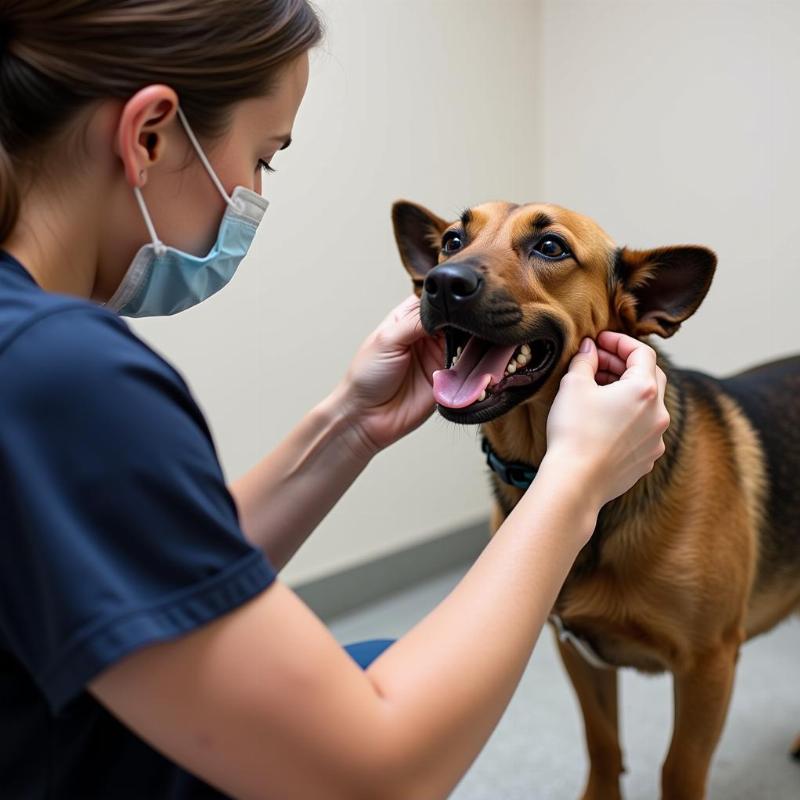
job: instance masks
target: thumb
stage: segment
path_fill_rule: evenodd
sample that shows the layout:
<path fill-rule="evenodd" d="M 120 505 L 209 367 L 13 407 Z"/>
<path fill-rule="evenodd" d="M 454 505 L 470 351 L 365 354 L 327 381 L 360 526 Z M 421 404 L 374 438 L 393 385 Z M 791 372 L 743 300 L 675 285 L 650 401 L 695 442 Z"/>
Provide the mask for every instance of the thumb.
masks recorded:
<path fill-rule="evenodd" d="M 384 342 L 390 347 L 397 347 L 404 348 L 426 335 L 420 319 L 420 300 L 412 294 L 391 311 L 384 320 L 380 327 Z"/>
<path fill-rule="evenodd" d="M 571 360 L 568 370 L 570 373 L 577 374 L 594 381 L 599 364 L 597 348 L 593 340 L 587 337 L 582 340 L 579 351 Z"/>

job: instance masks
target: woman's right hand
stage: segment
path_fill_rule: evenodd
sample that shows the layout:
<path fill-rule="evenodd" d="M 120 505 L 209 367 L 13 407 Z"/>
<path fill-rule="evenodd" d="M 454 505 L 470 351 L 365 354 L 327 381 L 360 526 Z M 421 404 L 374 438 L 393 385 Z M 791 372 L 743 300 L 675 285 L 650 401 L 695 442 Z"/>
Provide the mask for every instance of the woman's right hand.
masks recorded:
<path fill-rule="evenodd" d="M 585 339 L 562 380 L 547 420 L 547 453 L 544 460 L 565 464 L 570 476 L 580 476 L 588 495 L 596 501 L 597 509 L 628 490 L 644 475 L 652 470 L 655 462 L 664 452 L 663 435 L 671 420 L 664 404 L 666 376 L 656 363 L 656 354 L 650 346 L 624 334 L 605 331 L 598 336 L 599 351 L 591 339 Z"/>

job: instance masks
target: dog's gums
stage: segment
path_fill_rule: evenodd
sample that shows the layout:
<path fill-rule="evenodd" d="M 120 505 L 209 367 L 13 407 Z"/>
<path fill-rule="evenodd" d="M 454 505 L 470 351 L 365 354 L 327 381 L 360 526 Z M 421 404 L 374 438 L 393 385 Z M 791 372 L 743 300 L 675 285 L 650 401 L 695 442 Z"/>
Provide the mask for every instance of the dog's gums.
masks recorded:
<path fill-rule="evenodd" d="M 548 338 L 541 338 L 520 344 L 500 345 L 448 325 L 445 330 L 446 344 L 446 367 L 434 373 L 434 396 L 439 406 L 440 413 L 448 419 L 465 424 L 483 422 L 501 415 L 515 405 L 534 394 L 543 383 L 557 360 L 558 343 Z"/>

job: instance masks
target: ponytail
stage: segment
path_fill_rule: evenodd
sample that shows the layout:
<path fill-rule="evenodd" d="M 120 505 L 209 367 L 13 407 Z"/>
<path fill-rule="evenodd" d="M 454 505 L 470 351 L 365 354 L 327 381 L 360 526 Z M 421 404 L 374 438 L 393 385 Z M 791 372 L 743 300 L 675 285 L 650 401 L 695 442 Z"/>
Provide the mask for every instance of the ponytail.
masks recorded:
<path fill-rule="evenodd" d="M 7 111 L 2 92 L 4 81 L 0 81 L 0 246 L 5 241 L 13 230 L 15 226 L 19 212 L 19 192 L 14 164 L 11 155 L 6 148 L 3 133 L 3 119 L 6 115 Z M 7 17 L 8 10 L 5 3 L 0 8 L 0 78 L 1 80 L 7 54 L 12 28 L 10 21 Z"/>
<path fill-rule="evenodd" d="M 0 141 L 0 246 L 5 241 L 14 229 L 19 212 L 19 190 L 13 161 L 11 156 Z"/>

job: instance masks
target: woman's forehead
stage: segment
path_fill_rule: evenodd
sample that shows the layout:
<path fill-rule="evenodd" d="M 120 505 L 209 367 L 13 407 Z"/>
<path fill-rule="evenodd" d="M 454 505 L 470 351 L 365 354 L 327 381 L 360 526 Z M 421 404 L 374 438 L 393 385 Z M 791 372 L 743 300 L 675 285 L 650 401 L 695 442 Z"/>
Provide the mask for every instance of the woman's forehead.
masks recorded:
<path fill-rule="evenodd" d="M 274 140 L 275 149 L 283 149 L 291 138 L 291 133 L 299 106 L 303 98 L 308 82 L 308 56 L 305 52 L 280 72 L 269 93 L 241 101 L 234 110 L 232 122 L 233 126 L 243 133 L 264 140 Z"/>

